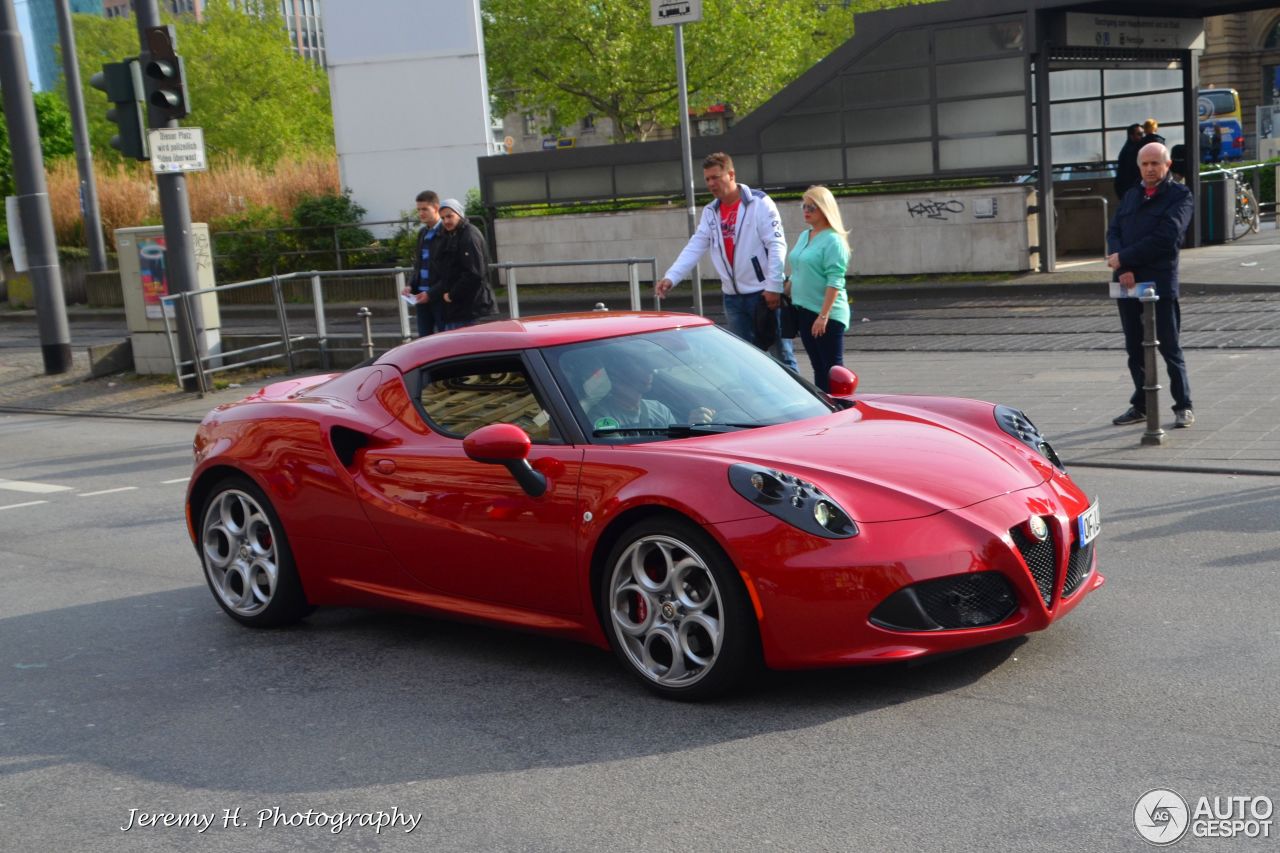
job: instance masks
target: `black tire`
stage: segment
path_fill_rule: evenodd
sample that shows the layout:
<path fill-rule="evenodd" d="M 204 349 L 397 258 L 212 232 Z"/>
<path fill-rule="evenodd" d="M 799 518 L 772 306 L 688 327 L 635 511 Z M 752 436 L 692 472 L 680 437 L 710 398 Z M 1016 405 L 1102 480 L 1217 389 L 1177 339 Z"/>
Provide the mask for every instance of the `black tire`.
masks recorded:
<path fill-rule="evenodd" d="M 716 542 L 690 520 L 663 514 L 638 521 L 623 533 L 608 555 L 600 588 L 599 613 L 611 646 L 624 667 L 654 693 L 665 698 L 690 701 L 714 698 L 735 688 L 760 665 L 758 624 L 741 577 Z"/>
<path fill-rule="evenodd" d="M 257 485 L 243 475 L 232 475 L 215 484 L 199 511 L 199 548 L 206 581 L 217 602 L 230 617 L 249 627 L 272 628 L 295 623 L 313 611 L 306 599 L 283 526 L 270 501 Z"/>

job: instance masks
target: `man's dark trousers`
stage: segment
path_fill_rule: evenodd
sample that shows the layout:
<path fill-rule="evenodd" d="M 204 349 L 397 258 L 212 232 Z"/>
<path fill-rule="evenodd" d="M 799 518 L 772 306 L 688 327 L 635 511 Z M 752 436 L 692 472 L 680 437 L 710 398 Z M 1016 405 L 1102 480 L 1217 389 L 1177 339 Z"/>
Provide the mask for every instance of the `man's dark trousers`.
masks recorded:
<path fill-rule="evenodd" d="M 419 337 L 424 337 L 438 331 L 444 331 L 445 324 L 441 307 L 433 302 L 419 303 L 415 306 L 417 331 Z"/>
<path fill-rule="evenodd" d="M 1158 350 L 1164 359 L 1169 376 L 1170 391 L 1176 410 L 1193 409 L 1189 393 L 1189 381 L 1180 341 L 1180 310 L 1177 298 L 1162 296 L 1155 304 Z M 1120 298 L 1116 300 L 1119 309 L 1128 357 L 1128 366 L 1135 388 L 1130 400 L 1131 406 L 1140 412 L 1145 412 L 1145 356 L 1143 344 L 1144 334 L 1142 315 L 1143 304 L 1138 298 Z"/>

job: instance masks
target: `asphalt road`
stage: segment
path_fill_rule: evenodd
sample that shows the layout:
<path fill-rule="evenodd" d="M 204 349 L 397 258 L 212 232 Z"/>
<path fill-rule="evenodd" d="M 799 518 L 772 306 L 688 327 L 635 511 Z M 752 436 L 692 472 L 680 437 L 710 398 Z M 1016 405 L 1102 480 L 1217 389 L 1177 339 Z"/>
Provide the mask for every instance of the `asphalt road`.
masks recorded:
<path fill-rule="evenodd" d="M 1037 635 L 916 667 L 773 674 L 731 700 L 700 706 L 663 702 L 644 693 L 604 652 L 568 643 L 418 617 L 353 610 L 321 611 L 295 630 L 264 632 L 242 629 L 220 612 L 205 586 L 181 517 L 191 426 L 8 414 L 0 420 L 0 628 L 0 850 L 603 850 L 1116 851 L 1149 849 L 1133 829 L 1133 804 L 1148 790 L 1165 786 L 1186 796 L 1280 796 L 1280 654 L 1274 591 L 1280 578 L 1280 487 L 1274 479 L 1081 469 L 1075 477 L 1103 502 L 1100 568 L 1109 582 L 1062 622 Z M 422 817 L 414 830 L 286 826 L 289 816 L 309 810 Z M 1214 851 L 1275 849 L 1272 840 L 1184 839 L 1175 849 Z M 210 828 L 138 826 L 140 813 L 213 814 Z"/>

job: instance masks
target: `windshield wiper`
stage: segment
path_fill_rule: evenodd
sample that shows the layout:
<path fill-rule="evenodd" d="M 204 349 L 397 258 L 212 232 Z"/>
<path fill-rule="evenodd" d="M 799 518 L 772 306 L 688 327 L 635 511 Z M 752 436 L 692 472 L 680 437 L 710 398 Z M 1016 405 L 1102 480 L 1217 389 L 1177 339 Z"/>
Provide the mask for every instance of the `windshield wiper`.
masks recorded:
<path fill-rule="evenodd" d="M 595 437 L 615 435 L 657 435 L 673 437 L 682 437 L 699 434 L 720 433 L 738 429 L 749 429 L 761 426 L 761 424 L 735 423 L 716 423 L 683 424 L 672 424 L 665 427 L 636 427 L 620 426 L 595 429 L 592 434 Z"/>

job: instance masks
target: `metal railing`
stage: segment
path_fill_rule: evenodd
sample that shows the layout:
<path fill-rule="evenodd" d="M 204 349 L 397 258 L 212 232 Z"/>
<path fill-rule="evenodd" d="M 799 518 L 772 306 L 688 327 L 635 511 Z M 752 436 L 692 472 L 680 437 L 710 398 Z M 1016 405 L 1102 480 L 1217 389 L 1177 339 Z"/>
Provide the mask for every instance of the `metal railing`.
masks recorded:
<path fill-rule="evenodd" d="M 490 269 L 507 270 L 507 290 L 509 314 L 513 320 L 520 317 L 516 269 L 579 266 L 601 266 L 626 265 L 628 269 L 628 277 L 630 293 L 630 308 L 634 311 L 641 311 L 641 303 L 639 269 L 640 265 L 648 265 L 650 269 L 651 283 L 657 281 L 656 258 L 634 258 L 533 262 L 511 262 L 490 264 Z"/>
<path fill-rule="evenodd" d="M 387 294 L 397 307 L 400 342 L 410 341 L 408 306 L 400 297 L 408 268 L 394 267 L 368 270 L 311 271 L 277 275 L 161 297 L 163 319 L 176 379 L 181 385 L 192 379 L 201 397 L 210 390 L 210 375 L 227 370 L 238 369 L 271 361 L 285 361 L 291 374 L 296 370 L 296 356 L 305 353 L 318 353 L 323 370 L 329 368 L 331 354 L 339 352 L 364 352 L 368 357 L 373 346 L 367 308 L 363 309 L 366 320 L 363 332 L 345 333 L 329 331 L 324 304 L 323 280 L 372 275 L 391 275 L 395 291 Z M 271 288 L 272 300 L 280 339 L 205 355 L 197 355 L 199 338 L 192 308 L 194 301 L 207 294 L 267 286 Z M 316 330 L 314 335 L 296 335 L 291 332 L 282 286 L 285 282 L 309 278 Z M 185 340 L 187 351 L 193 354 L 192 358 L 182 359 L 178 338 L 179 332 Z M 182 320 L 182 329 L 175 329 L 170 320 L 173 315 Z M 359 346 L 333 345 L 348 340 L 359 341 Z"/>
<path fill-rule="evenodd" d="M 290 373 L 296 372 L 298 355 L 318 353 L 322 369 L 329 370 L 331 354 L 358 351 L 367 359 L 373 355 L 372 311 L 362 306 L 356 314 L 363 330 L 355 332 L 331 332 L 325 308 L 324 289 L 325 280 L 388 275 L 395 286 L 386 296 L 396 305 L 400 343 L 411 340 L 409 305 L 400 297 L 412 268 L 392 267 L 375 269 L 316 271 L 288 273 L 162 296 L 162 315 L 176 379 L 184 386 L 190 379 L 202 396 L 210 391 L 210 375 L 272 361 L 284 361 Z M 271 334 L 278 339 L 197 356 L 199 336 L 193 309 L 195 301 L 207 295 L 269 286 L 276 328 Z M 640 267 L 648 265 L 651 280 L 656 278 L 656 258 L 624 258 L 618 259 L 561 261 L 493 264 L 490 269 L 506 269 L 508 309 L 512 319 L 520 318 L 517 269 L 621 264 L 627 266 L 631 310 L 641 310 Z M 315 328 L 314 334 L 295 334 L 290 326 L 283 284 L 304 279 L 309 281 Z M 179 335 L 183 340 L 190 358 L 182 357 Z M 349 340 L 357 343 L 351 346 L 341 345 Z"/>
<path fill-rule="evenodd" d="M 1219 162 L 1211 164 L 1213 169 L 1206 171 L 1202 170 L 1200 174 L 1201 182 L 1209 181 L 1219 181 L 1229 177 L 1235 177 L 1242 173 L 1249 173 L 1245 182 L 1250 184 L 1254 198 L 1260 210 L 1270 208 L 1274 214 L 1277 207 L 1277 201 L 1267 202 L 1261 202 L 1261 170 L 1265 168 L 1278 169 L 1277 163 L 1260 163 L 1243 166 L 1232 166 Z"/>

